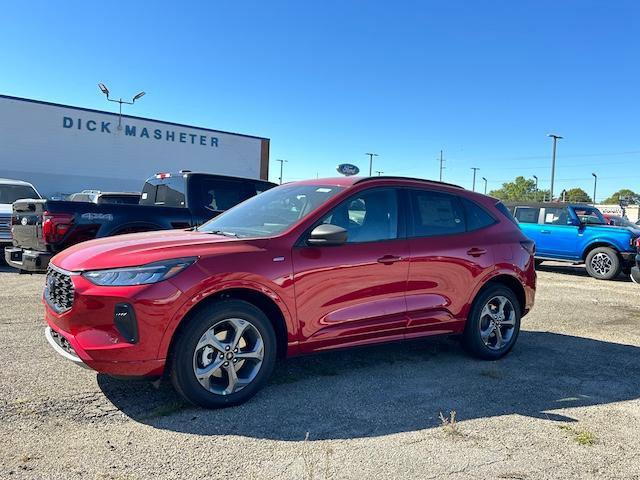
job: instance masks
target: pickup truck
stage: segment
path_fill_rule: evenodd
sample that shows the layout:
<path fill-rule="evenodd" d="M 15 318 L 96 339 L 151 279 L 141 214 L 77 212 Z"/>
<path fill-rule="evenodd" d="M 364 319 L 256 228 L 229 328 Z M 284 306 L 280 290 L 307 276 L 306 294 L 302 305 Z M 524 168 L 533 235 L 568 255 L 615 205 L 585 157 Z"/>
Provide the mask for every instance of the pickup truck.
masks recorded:
<path fill-rule="evenodd" d="M 0 178 L 0 248 L 12 245 L 11 225 L 12 205 L 16 200 L 27 198 L 38 199 L 42 198 L 32 184 L 19 180 L 6 179 Z"/>
<path fill-rule="evenodd" d="M 589 205 L 558 203 L 511 203 L 508 207 L 523 231 L 536 245 L 536 265 L 545 260 L 564 261 L 576 264 L 584 263 L 587 271 L 592 277 L 599 279 L 613 279 L 621 273 L 630 274 L 635 262 L 635 257 L 640 247 L 640 241 L 637 234 L 627 228 L 608 225 L 604 217 L 598 209 Z"/>
<path fill-rule="evenodd" d="M 91 239 L 129 233 L 168 229 L 184 229 L 200 225 L 224 211 L 247 199 L 276 185 L 268 181 L 182 171 L 176 174 L 166 173 L 157 174 L 146 181 L 142 190 L 139 204 L 98 204 L 90 202 L 39 200 L 20 200 L 14 203 L 11 221 L 13 237 L 13 246 L 5 248 L 5 259 L 8 264 L 23 271 L 32 272 L 46 271 L 50 259 L 59 252 L 72 245 Z"/>

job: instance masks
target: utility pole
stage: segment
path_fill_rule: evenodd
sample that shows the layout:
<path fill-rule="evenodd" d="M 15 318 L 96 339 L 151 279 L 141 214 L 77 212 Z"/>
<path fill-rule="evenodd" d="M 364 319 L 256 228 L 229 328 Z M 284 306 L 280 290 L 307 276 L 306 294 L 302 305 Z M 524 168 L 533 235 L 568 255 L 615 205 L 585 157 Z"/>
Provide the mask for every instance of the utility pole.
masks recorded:
<path fill-rule="evenodd" d="M 476 177 L 476 172 L 481 168 L 475 167 L 471 167 L 471 168 L 473 171 L 473 184 L 472 191 L 476 192 L 475 191 Z"/>
<path fill-rule="evenodd" d="M 383 171 L 376 171 L 377 175 L 380 176 L 385 172 Z"/>
<path fill-rule="evenodd" d="M 537 192 L 538 194 L 538 177 L 535 175 L 533 175 L 534 180 L 535 178 L 535 183 L 534 200 L 537 201 L 538 201 Z"/>
<path fill-rule="evenodd" d="M 484 181 L 484 193 L 486 196 L 487 192 L 487 178 L 483 177 L 482 176 L 482 180 Z"/>
<path fill-rule="evenodd" d="M 442 181 L 444 166 L 443 152 L 444 151 L 440 150 L 440 159 L 439 180 L 439 181 L 443 182 Z"/>
<path fill-rule="evenodd" d="M 367 154 L 364 154 L 369 156 L 369 176 L 372 176 L 372 168 L 373 159 L 374 155 L 375 157 L 379 156 L 378 154 L 374 153 L 365 153 Z"/>
<path fill-rule="evenodd" d="M 282 184 L 283 180 L 283 164 L 288 162 L 287 160 L 279 159 L 275 160 L 278 162 L 280 162 L 280 169 L 279 184 Z"/>
<path fill-rule="evenodd" d="M 597 182 L 597 178 L 598 178 L 596 173 L 592 173 L 592 175 L 594 178 L 593 196 L 592 198 L 593 204 L 595 207 L 596 203 L 596 198 Z"/>
<path fill-rule="evenodd" d="M 564 137 L 551 133 L 546 136 L 553 138 L 552 160 L 551 179 L 550 189 L 550 193 L 551 201 L 553 201 L 554 186 L 555 172 L 556 156 L 557 140 L 562 139 Z"/>

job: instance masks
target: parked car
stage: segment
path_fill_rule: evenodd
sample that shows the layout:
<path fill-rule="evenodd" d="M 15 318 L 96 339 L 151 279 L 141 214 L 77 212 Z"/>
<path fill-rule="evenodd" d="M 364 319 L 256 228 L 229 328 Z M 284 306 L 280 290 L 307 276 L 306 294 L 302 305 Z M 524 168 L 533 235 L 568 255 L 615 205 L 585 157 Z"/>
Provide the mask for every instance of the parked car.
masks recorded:
<path fill-rule="evenodd" d="M 525 234 L 536 242 L 536 260 L 538 264 L 545 260 L 565 261 L 577 264 L 585 263 L 587 272 L 593 277 L 599 279 L 614 279 L 622 271 L 629 274 L 638 250 L 638 235 L 624 227 L 609 226 L 598 209 L 589 205 L 558 203 L 516 203 L 508 206 Z"/>
<path fill-rule="evenodd" d="M 17 200 L 27 198 L 38 199 L 42 198 L 32 184 L 20 180 L 16 180 L 0 178 L 0 249 L 12 244 L 11 224 L 12 204 Z"/>
<path fill-rule="evenodd" d="M 626 218 L 622 216 L 615 215 L 609 214 L 602 214 L 607 224 L 609 225 L 627 228 L 631 230 L 636 236 L 640 236 L 640 225 L 632 222 Z"/>
<path fill-rule="evenodd" d="M 84 191 L 70 195 L 68 199 L 70 201 L 90 202 L 98 204 L 138 204 L 141 197 L 141 192 L 102 192 L 98 190 L 84 190 Z"/>
<path fill-rule="evenodd" d="M 509 352 L 517 340 L 521 318 L 533 307 L 536 282 L 533 242 L 525 237 L 505 207 L 496 199 L 438 182 L 388 177 L 312 180 L 282 185 L 248 200 L 192 231 L 141 233 L 89 241 L 63 251 L 52 259 L 44 293 L 48 340 L 57 352 L 75 362 L 110 375 L 156 377 L 167 373 L 178 392 L 190 402 L 207 408 L 239 404 L 255 394 L 268 380 L 277 357 L 440 334 L 460 334 L 467 350 L 479 358 L 496 360 Z"/>
<path fill-rule="evenodd" d="M 175 174 L 165 173 L 155 175 L 146 181 L 138 205 L 69 201 L 27 200 L 14 202 L 12 220 L 13 246 L 5 248 L 5 258 L 8 264 L 19 269 L 32 272 L 45 271 L 52 256 L 74 244 L 92 239 L 134 232 L 170 229 L 183 229 L 199 225 L 240 202 L 276 185 L 267 181 L 198 173 L 187 172 Z"/>

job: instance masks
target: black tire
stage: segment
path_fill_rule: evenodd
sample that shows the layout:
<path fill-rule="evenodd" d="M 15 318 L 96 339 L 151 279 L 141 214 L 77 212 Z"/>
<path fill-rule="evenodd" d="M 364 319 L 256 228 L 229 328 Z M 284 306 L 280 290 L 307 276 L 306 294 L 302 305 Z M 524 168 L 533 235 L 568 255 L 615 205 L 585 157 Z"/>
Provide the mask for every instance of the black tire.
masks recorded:
<path fill-rule="evenodd" d="M 496 360 L 504 356 L 512 349 L 516 342 L 520 331 L 521 315 L 522 308 L 518 301 L 517 297 L 511 289 L 503 285 L 497 284 L 490 284 L 479 293 L 473 303 L 471 311 L 467 319 L 462 339 L 462 343 L 466 351 L 475 357 L 486 360 Z M 481 314 L 483 309 L 490 301 L 497 297 L 505 297 L 510 303 L 513 309 L 514 319 L 513 329 L 509 341 L 505 345 L 498 349 L 493 349 L 486 345 L 481 336 Z"/>
<path fill-rule="evenodd" d="M 535 269 L 537 270 L 543 262 L 543 260 L 537 259 L 534 260 L 535 265 Z"/>
<path fill-rule="evenodd" d="M 240 404 L 246 401 L 254 395 L 263 387 L 270 377 L 276 361 L 276 336 L 272 324 L 264 313 L 259 308 L 245 301 L 229 299 L 220 301 L 197 312 L 180 331 L 172 348 L 169 364 L 169 373 L 173 386 L 180 395 L 189 402 L 195 405 L 206 408 L 221 408 Z M 262 363 L 254 379 L 245 386 L 236 392 L 224 395 L 215 393 L 208 390 L 199 382 L 194 371 L 194 356 L 198 342 L 201 338 L 211 327 L 224 320 L 230 318 L 243 320 L 247 322 L 257 330 L 262 338 L 264 347 Z"/>
<path fill-rule="evenodd" d="M 591 277 L 602 280 L 610 280 L 618 277 L 622 269 L 622 263 L 616 251 L 609 247 L 597 247 L 590 251 L 587 256 L 585 261 L 586 269 Z"/>

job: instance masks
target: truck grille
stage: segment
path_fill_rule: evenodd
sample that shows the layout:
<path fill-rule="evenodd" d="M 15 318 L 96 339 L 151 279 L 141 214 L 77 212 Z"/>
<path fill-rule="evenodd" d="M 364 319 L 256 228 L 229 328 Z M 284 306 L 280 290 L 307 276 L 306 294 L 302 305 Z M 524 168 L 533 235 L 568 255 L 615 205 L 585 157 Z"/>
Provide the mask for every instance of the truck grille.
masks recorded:
<path fill-rule="evenodd" d="M 11 232 L 11 215 L 0 215 L 0 239 L 4 240 L 8 239 L 9 241 L 12 237 Z"/>
<path fill-rule="evenodd" d="M 49 267 L 46 277 L 44 293 L 44 297 L 49 306 L 57 313 L 62 313 L 72 308 L 74 299 L 74 286 L 70 275 L 53 268 Z"/>

